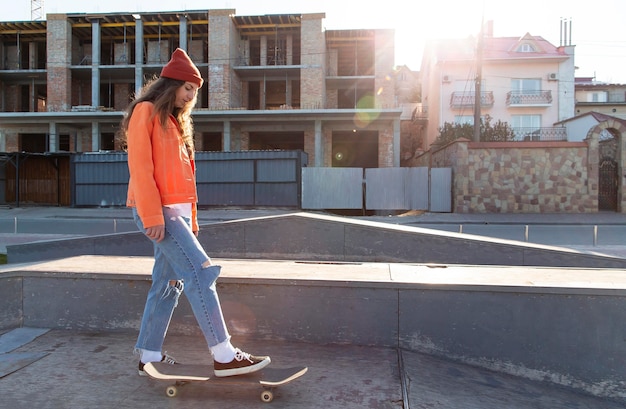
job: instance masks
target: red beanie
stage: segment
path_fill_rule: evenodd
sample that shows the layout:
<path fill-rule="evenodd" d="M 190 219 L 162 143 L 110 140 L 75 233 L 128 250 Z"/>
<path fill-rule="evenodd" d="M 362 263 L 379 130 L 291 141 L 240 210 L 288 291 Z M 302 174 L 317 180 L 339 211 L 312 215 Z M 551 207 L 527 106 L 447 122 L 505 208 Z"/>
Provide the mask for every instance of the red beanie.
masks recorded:
<path fill-rule="evenodd" d="M 161 76 L 173 79 L 192 82 L 201 87 L 203 83 L 202 77 L 198 69 L 184 50 L 178 47 L 173 53 L 171 59 L 163 68 L 161 72 Z"/>

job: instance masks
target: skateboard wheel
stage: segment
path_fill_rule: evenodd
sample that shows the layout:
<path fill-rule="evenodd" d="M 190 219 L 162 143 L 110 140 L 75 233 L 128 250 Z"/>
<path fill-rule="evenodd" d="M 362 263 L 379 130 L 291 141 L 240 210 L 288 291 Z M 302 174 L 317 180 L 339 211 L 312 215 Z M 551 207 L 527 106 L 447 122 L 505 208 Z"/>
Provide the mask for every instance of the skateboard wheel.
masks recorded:
<path fill-rule="evenodd" d="M 176 386 L 172 385 L 173 386 L 168 386 L 166 389 L 166 394 L 167 396 L 172 398 L 177 396 L 178 392 L 178 390 Z"/>
<path fill-rule="evenodd" d="M 261 394 L 261 400 L 266 403 L 272 402 L 273 398 L 274 398 L 273 393 L 272 391 L 268 390 L 264 390 Z"/>

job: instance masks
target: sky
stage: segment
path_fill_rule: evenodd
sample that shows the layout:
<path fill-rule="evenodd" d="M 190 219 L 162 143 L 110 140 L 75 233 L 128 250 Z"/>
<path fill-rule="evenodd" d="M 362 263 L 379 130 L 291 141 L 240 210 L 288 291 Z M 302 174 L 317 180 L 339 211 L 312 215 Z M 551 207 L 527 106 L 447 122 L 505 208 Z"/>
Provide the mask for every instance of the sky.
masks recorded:
<path fill-rule="evenodd" d="M 462 38 L 478 34 L 482 21 L 493 21 L 494 37 L 521 37 L 526 34 L 541 36 L 556 46 L 561 44 L 561 20 L 567 21 L 571 28 L 571 44 L 575 46 L 576 77 L 595 77 L 596 81 L 626 84 L 626 0 L 597 0 L 586 2 L 567 0 L 527 0 L 518 3 L 499 0 L 436 0 L 432 1 L 382 0 L 377 2 L 360 0 L 192 0 L 171 1 L 155 0 L 108 0 L 100 2 L 69 0 L 43 0 L 44 13 L 88 13 L 169 11 L 223 9 L 235 9 L 237 15 L 325 13 L 324 29 L 395 29 L 395 65 L 407 65 L 412 70 L 419 71 L 424 45 L 428 39 Z M 31 20 L 31 0 L 14 0 L 9 2 L 4 2 L 0 21 L 20 21 Z"/>

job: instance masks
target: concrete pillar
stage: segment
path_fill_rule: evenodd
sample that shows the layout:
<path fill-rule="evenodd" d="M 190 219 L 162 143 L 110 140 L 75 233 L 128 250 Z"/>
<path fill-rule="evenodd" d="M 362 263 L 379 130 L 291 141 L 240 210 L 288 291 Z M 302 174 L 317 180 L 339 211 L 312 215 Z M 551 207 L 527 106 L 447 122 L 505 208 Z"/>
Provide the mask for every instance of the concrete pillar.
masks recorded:
<path fill-rule="evenodd" d="M 185 14 L 182 14 L 179 18 L 179 47 L 184 50 L 187 51 L 187 19 Z"/>
<path fill-rule="evenodd" d="M 92 122 L 91 145 L 91 151 L 96 152 L 100 150 L 100 127 L 99 123 L 95 122 Z"/>
<path fill-rule="evenodd" d="M 292 82 L 291 80 L 287 78 L 286 81 L 285 88 L 286 86 L 285 104 L 289 107 L 293 106 L 292 105 Z"/>
<path fill-rule="evenodd" d="M 82 132 L 76 131 L 74 134 L 75 148 L 73 149 L 77 152 L 83 152 L 83 136 Z"/>
<path fill-rule="evenodd" d="M 260 65 L 263 66 L 267 65 L 267 36 L 261 36 L 260 41 Z"/>
<path fill-rule="evenodd" d="M 92 21 L 92 83 L 91 81 L 92 89 L 91 105 L 95 107 L 100 106 L 100 62 L 101 46 L 100 25 L 100 21 L 96 19 Z"/>
<path fill-rule="evenodd" d="M 224 121 L 223 126 L 223 151 L 227 152 L 231 151 L 231 122 L 227 120 L 228 121 Z"/>
<path fill-rule="evenodd" d="M 324 163 L 323 150 L 323 144 L 322 124 L 321 120 L 315 120 L 315 134 L 314 138 L 315 160 L 314 167 L 323 167 Z"/>
<path fill-rule="evenodd" d="M 287 37 L 286 42 L 286 48 L 287 46 L 286 55 L 286 64 L 289 65 L 293 65 L 293 35 L 289 34 Z"/>
<path fill-rule="evenodd" d="M 392 147 L 393 163 L 393 167 L 400 167 L 400 153 L 401 149 L 400 144 L 400 136 L 401 130 L 400 119 L 395 119 L 393 122 L 393 142 Z"/>
<path fill-rule="evenodd" d="M 36 88 L 34 78 L 30 81 L 29 88 L 29 112 L 36 112 L 37 110 L 36 92 L 35 91 Z"/>
<path fill-rule="evenodd" d="M 49 124 L 49 128 L 48 151 L 51 152 L 58 152 L 59 148 L 59 141 L 57 123 L 55 122 L 50 122 Z"/>
<path fill-rule="evenodd" d="M 38 43 L 34 42 L 30 42 L 29 45 L 29 69 L 37 69 L 38 67 Z"/>
<path fill-rule="evenodd" d="M 137 94 L 141 89 L 143 85 L 143 64 L 144 58 L 143 51 L 144 53 L 143 40 L 143 23 L 140 16 L 135 22 L 136 23 L 135 28 L 135 94 Z"/>

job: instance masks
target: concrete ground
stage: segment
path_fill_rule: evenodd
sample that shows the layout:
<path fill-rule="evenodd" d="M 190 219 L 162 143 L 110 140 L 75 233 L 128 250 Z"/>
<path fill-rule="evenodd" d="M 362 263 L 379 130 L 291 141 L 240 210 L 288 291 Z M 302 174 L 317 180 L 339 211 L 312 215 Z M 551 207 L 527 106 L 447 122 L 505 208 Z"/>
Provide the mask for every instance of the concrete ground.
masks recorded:
<path fill-rule="evenodd" d="M 302 378 L 277 390 L 275 399 L 270 405 L 279 408 L 385 408 L 476 409 L 623 409 L 623 402 L 601 399 L 547 383 L 527 380 L 418 353 L 386 348 L 265 341 L 240 338 L 233 341 L 249 352 L 272 355 L 273 367 L 307 365 L 310 371 Z M 175 399 L 165 396 L 166 383 L 138 376 L 136 372 L 137 359 L 131 352 L 137 334 L 126 332 L 84 332 L 21 328 L 5 331 L 0 336 L 0 407 L 20 409 L 59 408 L 208 408 L 244 408 L 269 407 L 259 399 L 261 389 L 256 387 L 216 388 L 209 383 L 186 385 Z M 97 219 L 108 218 L 129 219 L 129 209 L 18 208 L 0 210 L 0 218 L 24 218 Z M 202 338 L 191 335 L 170 335 L 166 341 L 165 350 L 182 362 L 210 362 Z M 589 223 L 626 223 L 626 216 L 618 214 L 598 214 L 594 215 L 511 215 L 510 219 L 524 223 L 529 221 L 574 222 L 584 219 Z M 391 218 L 387 221 L 402 223 L 438 223 L 444 220 L 481 223 L 485 220 L 504 220 L 502 215 L 471 215 L 436 214 L 406 216 L 412 219 Z M 282 210 L 214 210 L 200 212 L 201 223 L 286 213 Z M 0 233 L 0 254 L 11 243 L 53 238 L 55 232 L 22 234 Z M 600 249 L 616 255 L 626 255 L 626 245 Z"/>
<path fill-rule="evenodd" d="M 237 344 L 254 353 L 271 354 L 275 367 L 302 365 L 310 367 L 308 373 L 292 383 L 277 389 L 271 408 L 372 408 L 381 409 L 404 408 L 469 409 L 618 409 L 624 407 L 619 403 L 596 398 L 546 384 L 517 378 L 412 352 L 345 345 L 322 345 L 237 339 Z M 0 355 L 0 370 L 10 357 L 36 360 L 29 365 L 0 378 L 0 392 L 3 407 L 15 409 L 154 408 L 269 408 L 260 399 L 261 388 L 253 386 L 225 388 L 203 383 L 190 384 L 180 389 L 177 398 L 166 397 L 165 387 L 171 383 L 138 376 L 136 371 L 137 359 L 132 353 L 136 333 L 93 333 L 58 330 L 44 331 L 41 335 L 29 342 L 28 334 L 23 334 L 25 344 Z M 210 362 L 201 337 L 180 335 L 167 337 L 165 348 L 181 362 Z M 3 345 L 3 338 L 17 338 L 9 331 L 0 337 L 0 351 Z"/>

